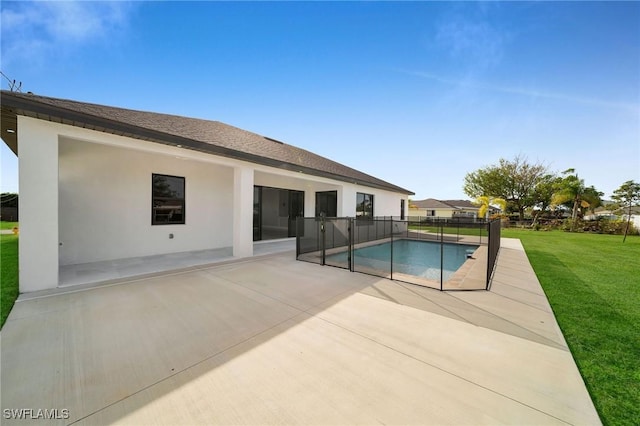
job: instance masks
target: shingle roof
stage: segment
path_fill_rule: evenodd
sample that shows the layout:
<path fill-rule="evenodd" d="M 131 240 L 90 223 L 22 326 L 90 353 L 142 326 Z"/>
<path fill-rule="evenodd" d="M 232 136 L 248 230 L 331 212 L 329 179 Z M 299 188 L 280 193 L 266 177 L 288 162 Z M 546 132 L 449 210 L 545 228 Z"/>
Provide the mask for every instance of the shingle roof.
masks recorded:
<path fill-rule="evenodd" d="M 462 208 L 469 209 L 467 208 L 479 209 L 479 206 L 472 203 L 471 201 L 467 200 L 443 200 L 442 202 L 453 206 L 458 208 Z"/>
<path fill-rule="evenodd" d="M 427 198 L 429 199 L 421 200 L 411 201 L 411 204 L 419 208 L 429 209 L 444 208 L 453 208 L 453 206 L 446 204 L 439 200 L 431 198 Z"/>
<path fill-rule="evenodd" d="M 6 91 L 2 91 L 0 99 L 2 110 L 2 138 L 16 153 L 17 147 L 16 134 L 8 134 L 6 130 L 12 127 L 17 133 L 16 115 L 22 115 L 118 135 L 165 144 L 265 165 L 377 188 L 412 195 L 410 191 L 308 151 L 294 146 L 219 122 L 159 113 L 133 110 L 62 99 Z"/>

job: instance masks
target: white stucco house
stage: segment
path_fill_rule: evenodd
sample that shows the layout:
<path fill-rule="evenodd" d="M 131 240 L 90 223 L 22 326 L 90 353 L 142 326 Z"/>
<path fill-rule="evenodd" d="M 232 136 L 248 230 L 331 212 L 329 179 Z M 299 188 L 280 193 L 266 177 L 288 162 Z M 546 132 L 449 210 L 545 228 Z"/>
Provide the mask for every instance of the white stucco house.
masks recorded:
<path fill-rule="evenodd" d="M 584 216 L 584 220 L 596 220 L 600 219 L 619 220 L 625 221 L 630 220 L 636 230 L 640 233 L 640 206 L 632 206 L 630 213 L 628 207 L 622 207 L 615 210 L 608 210 L 602 207 L 598 208 L 591 214 Z"/>
<path fill-rule="evenodd" d="M 21 293 L 57 287 L 60 266 L 152 255 L 231 247 L 235 257 L 252 256 L 254 241 L 295 236 L 295 218 L 299 216 L 404 216 L 410 191 L 294 146 L 219 122 L 119 108 L 35 95 L 2 91 L 0 101 L 2 112 L 1 133 L 3 141 L 18 155 L 20 200 L 19 280 Z"/>

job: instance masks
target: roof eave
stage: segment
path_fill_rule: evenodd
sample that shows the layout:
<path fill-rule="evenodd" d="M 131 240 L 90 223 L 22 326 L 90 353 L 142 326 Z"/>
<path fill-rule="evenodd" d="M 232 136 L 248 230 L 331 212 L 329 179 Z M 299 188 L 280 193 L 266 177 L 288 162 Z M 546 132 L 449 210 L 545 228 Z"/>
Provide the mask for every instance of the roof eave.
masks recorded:
<path fill-rule="evenodd" d="M 225 157 L 267 166 L 346 182 L 373 188 L 413 195 L 413 192 L 394 185 L 384 185 L 347 177 L 304 166 L 293 164 L 227 148 L 146 128 L 54 106 L 4 93 L 2 99 L 2 133 L 4 141 L 6 135 L 16 135 L 12 137 L 7 137 L 5 141 L 12 151 L 18 155 L 17 124 L 17 114 L 45 120 L 133 138 Z M 14 133 L 5 132 L 5 115 L 7 124 L 13 126 Z"/>

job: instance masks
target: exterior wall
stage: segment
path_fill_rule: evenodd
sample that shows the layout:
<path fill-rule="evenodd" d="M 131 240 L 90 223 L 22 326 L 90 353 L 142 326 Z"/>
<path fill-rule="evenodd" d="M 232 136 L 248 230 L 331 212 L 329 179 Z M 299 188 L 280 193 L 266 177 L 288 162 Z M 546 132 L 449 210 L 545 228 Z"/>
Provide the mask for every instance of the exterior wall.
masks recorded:
<path fill-rule="evenodd" d="M 21 207 L 20 292 L 26 292 L 57 287 L 59 265 L 64 265 L 177 252 L 233 246 L 234 256 L 243 257 L 252 255 L 253 185 L 305 191 L 305 217 L 315 216 L 315 192 L 336 190 L 338 194 L 338 216 L 355 216 L 356 192 L 374 194 L 374 215 L 379 216 L 400 216 L 400 199 L 408 206 L 407 195 L 269 167 L 141 140 L 20 116 L 18 120 L 19 130 L 20 197 Z M 152 173 L 185 177 L 185 225 L 151 225 Z"/>
<path fill-rule="evenodd" d="M 58 281 L 58 136 L 52 129 L 50 123 L 35 119 L 18 116 L 18 130 L 21 138 L 30 142 L 19 144 L 19 149 L 20 215 L 19 274 L 20 292 L 28 292 L 57 287 Z"/>
<path fill-rule="evenodd" d="M 173 157 L 148 153 L 65 138 L 61 138 L 59 149 L 59 194 L 60 264 L 64 265 L 131 257 L 232 246 L 233 212 L 233 169 L 194 161 L 177 160 Z M 185 225 L 151 225 L 152 173 L 164 174 L 185 177 Z"/>
<path fill-rule="evenodd" d="M 409 215 L 408 204 L 408 195 L 396 193 L 389 191 L 371 188 L 360 185 L 344 184 L 342 188 L 338 193 L 338 216 L 353 217 L 356 215 L 356 197 L 358 192 L 374 195 L 374 216 L 387 216 L 400 217 L 401 209 L 401 204 L 400 200 L 405 199 L 405 215 Z"/>
<path fill-rule="evenodd" d="M 359 187 L 358 193 L 359 192 L 369 193 L 374 195 L 374 216 L 387 216 L 400 217 L 401 205 L 400 199 L 405 199 L 405 217 L 408 213 L 407 207 L 408 205 L 408 195 L 404 195 L 391 192 L 390 191 L 376 190 L 367 191 L 365 188 Z M 355 199 L 355 192 L 354 197 Z"/>

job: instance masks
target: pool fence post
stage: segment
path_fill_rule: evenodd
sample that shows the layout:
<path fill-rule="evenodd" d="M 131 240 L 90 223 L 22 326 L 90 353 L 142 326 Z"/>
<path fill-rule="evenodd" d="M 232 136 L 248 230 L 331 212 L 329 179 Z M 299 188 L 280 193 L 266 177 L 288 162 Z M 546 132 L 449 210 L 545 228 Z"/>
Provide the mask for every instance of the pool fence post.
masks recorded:
<path fill-rule="evenodd" d="M 391 256 L 390 263 L 390 279 L 393 280 L 393 248 L 394 244 L 393 237 L 393 233 L 392 231 L 390 234 L 391 241 L 391 245 L 390 256 Z M 393 232 L 393 220 L 393 219 L 391 219 L 391 228 Z"/>
<path fill-rule="evenodd" d="M 353 236 L 352 232 L 353 224 L 353 219 L 351 218 L 347 218 L 348 240 L 348 256 L 349 270 L 354 273 L 353 260 Z"/>
<path fill-rule="evenodd" d="M 441 253 L 440 266 L 440 291 L 443 291 L 443 266 L 444 248 L 443 244 L 444 240 L 444 226 L 441 226 L 440 229 L 441 233 L 440 244 Z"/>
<path fill-rule="evenodd" d="M 300 231 L 302 227 L 301 228 L 302 219 L 299 215 L 296 219 L 296 260 L 299 258 L 300 254 L 300 237 L 301 233 Z"/>
<path fill-rule="evenodd" d="M 324 215 L 321 215 L 320 228 L 321 238 L 321 263 L 324 267 L 326 260 L 326 251 L 325 253 L 326 248 L 325 227 L 325 220 Z"/>
<path fill-rule="evenodd" d="M 491 243 L 492 239 L 491 232 L 491 225 L 489 221 L 487 221 L 487 235 L 488 233 L 487 242 L 487 271 L 485 283 L 485 290 L 489 290 L 490 275 L 491 275 L 490 271 L 491 253 Z"/>

